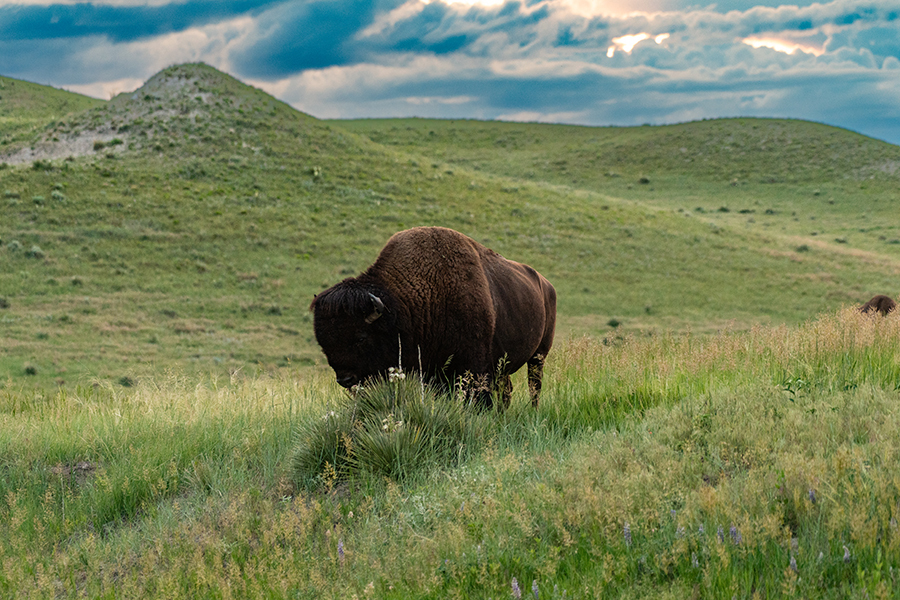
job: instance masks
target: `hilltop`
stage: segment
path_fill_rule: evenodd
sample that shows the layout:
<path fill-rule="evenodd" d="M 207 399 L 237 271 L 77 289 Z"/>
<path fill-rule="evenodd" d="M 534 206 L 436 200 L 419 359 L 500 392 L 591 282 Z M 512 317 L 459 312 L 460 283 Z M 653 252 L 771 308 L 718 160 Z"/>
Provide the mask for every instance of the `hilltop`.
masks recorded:
<path fill-rule="evenodd" d="M 751 327 L 760 323 L 799 323 L 824 310 L 867 300 L 874 293 L 893 294 L 900 268 L 900 222 L 895 173 L 888 167 L 898 149 L 843 131 L 801 122 L 753 120 L 692 123 L 668 128 L 578 128 L 550 125 L 422 120 L 323 122 L 204 64 L 168 67 L 136 90 L 63 117 L 57 110 L 25 140 L 8 144 L 0 157 L 0 201 L 5 210 L 0 232 L 0 312 L 7 344 L 0 354 L 0 379 L 65 383 L 95 378 L 125 383 L 170 369 L 228 374 L 249 370 L 275 371 L 324 363 L 312 335 L 308 306 L 314 293 L 369 266 L 391 233 L 416 225 L 443 225 L 464 232 L 513 259 L 532 264 L 558 287 L 560 338 L 588 334 L 614 340 L 622 336 Z M 832 150 L 830 162 L 814 160 L 826 143 Z M 764 138 L 792 142 L 761 145 Z"/>
<path fill-rule="evenodd" d="M 50 123 L 28 143 L 0 154 L 0 159 L 11 164 L 27 163 L 36 160 L 48 160 L 127 152 L 161 153 L 187 142 L 199 142 L 203 154 L 223 151 L 235 138 L 247 141 L 248 136 L 259 147 L 266 137 L 286 132 L 273 129 L 272 124 L 276 119 L 299 139 L 300 144 L 306 129 L 325 129 L 324 125 L 264 93 L 204 64 L 185 64 L 168 68 L 153 76 L 137 90 L 118 95 L 109 102 Z"/>

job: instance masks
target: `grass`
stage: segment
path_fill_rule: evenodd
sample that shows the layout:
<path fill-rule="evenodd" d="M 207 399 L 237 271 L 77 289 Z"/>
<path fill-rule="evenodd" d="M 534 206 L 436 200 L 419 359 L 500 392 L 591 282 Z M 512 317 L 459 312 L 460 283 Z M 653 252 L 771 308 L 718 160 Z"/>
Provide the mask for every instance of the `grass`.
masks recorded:
<path fill-rule="evenodd" d="M 540 597 L 897 597 L 896 395 L 900 380 L 898 316 L 867 318 L 852 308 L 878 292 L 897 296 L 896 147 L 812 123 L 745 119 L 638 128 L 578 128 L 546 125 L 409 120 L 322 123 L 204 65 L 180 65 L 163 71 L 137 92 L 75 110 L 79 96 L 14 83 L 47 100 L 33 114 L 20 107 L 0 127 L 0 208 L 0 597 L 269 597 L 500 598 L 537 589 Z M 546 274 L 559 291 L 559 327 L 538 410 L 531 409 L 523 374 L 517 374 L 512 407 L 503 414 L 474 412 L 412 379 L 374 386 L 354 402 L 337 387 L 313 339 L 307 307 L 314 293 L 368 266 L 391 233 L 415 225 L 451 226 Z"/>
<path fill-rule="evenodd" d="M 8 145 L 27 140 L 37 132 L 55 126 L 54 120 L 72 113 L 80 112 L 103 104 L 102 101 L 32 83 L 0 76 L 0 152 Z"/>
<path fill-rule="evenodd" d="M 891 291 L 900 260 L 895 232 L 896 173 L 888 172 L 896 148 L 816 124 L 760 120 L 693 123 L 669 128 L 581 128 L 500 123 L 420 121 L 320 122 L 206 66 L 185 64 L 162 71 L 138 91 L 66 117 L 57 109 L 53 123 L 29 142 L 48 155 L 86 143 L 84 154 L 34 160 L 0 170 L 4 219 L 0 226 L 0 317 L 8 343 L 0 352 L 0 379 L 7 388 L 54 387 L 138 380 L 175 369 L 227 378 L 232 372 L 272 372 L 322 363 L 306 309 L 314 293 L 369 266 L 392 232 L 416 225 L 446 225 L 470 235 L 509 257 L 532 264 L 558 288 L 560 335 L 744 329 L 760 324 L 799 323 L 815 314 Z M 734 163 L 723 150 L 703 155 L 720 162 L 702 168 L 670 159 L 681 147 L 718 148 L 739 138 L 749 157 Z M 762 184 L 769 165 L 793 165 L 790 180 Z M 753 173 L 736 186 L 719 173 L 736 169 Z M 575 150 L 599 145 L 610 150 L 597 154 Z M 536 160 L 567 165 L 538 170 Z M 600 160 L 617 162 L 617 177 L 604 175 L 612 167 Z M 878 220 L 858 218 L 879 206 Z M 827 144 L 830 164 L 818 157 Z M 780 143 L 762 146 L 769 136 Z"/>
<path fill-rule="evenodd" d="M 795 327 L 779 326 L 693 338 L 630 337 L 612 346 L 589 338 L 568 339 L 550 359 L 541 407 L 535 412 L 521 389 L 506 414 L 458 413 L 480 432 L 481 441 L 449 455 L 399 457 L 396 464 L 412 468 L 398 483 L 371 453 L 355 453 L 358 468 L 339 476 L 325 464 L 310 488 L 294 469 L 297 449 L 320 438 L 301 433 L 316 430 L 325 415 L 347 406 L 335 384 L 320 377 L 239 378 L 196 385 L 176 376 L 132 387 L 85 388 L 48 397 L 4 393 L 2 397 L 0 527 L 1 592 L 10 597 L 146 596 L 323 597 L 505 597 L 514 576 L 526 595 L 534 580 L 543 597 L 577 597 L 798 595 L 821 597 L 896 594 L 893 573 L 900 564 L 895 514 L 900 498 L 892 467 L 897 455 L 895 402 L 900 370 L 895 342 L 900 318 L 869 318 L 847 309 Z M 419 400 L 422 390 L 414 379 L 373 388 L 379 407 L 392 388 Z M 362 406 L 353 418 L 368 420 Z"/>

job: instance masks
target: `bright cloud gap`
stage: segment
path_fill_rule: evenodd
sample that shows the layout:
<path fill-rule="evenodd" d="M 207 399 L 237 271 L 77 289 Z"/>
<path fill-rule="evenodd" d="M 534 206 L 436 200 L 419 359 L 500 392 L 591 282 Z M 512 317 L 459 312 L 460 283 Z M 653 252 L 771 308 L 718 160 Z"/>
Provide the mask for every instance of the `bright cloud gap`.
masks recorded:
<path fill-rule="evenodd" d="M 798 50 L 802 52 L 816 56 L 820 56 L 824 53 L 824 49 L 811 46 L 798 44 L 793 42 L 771 38 L 751 38 L 742 39 L 743 43 L 751 46 L 755 49 L 763 47 L 767 48 L 790 55 Z"/>
<path fill-rule="evenodd" d="M 613 44 L 607 50 L 607 57 L 611 58 L 615 55 L 616 48 L 626 53 L 630 54 L 634 47 L 642 41 L 652 38 L 658 45 L 670 37 L 670 33 L 665 33 L 654 36 L 650 34 L 642 32 L 637 34 L 627 35 L 612 39 Z"/>

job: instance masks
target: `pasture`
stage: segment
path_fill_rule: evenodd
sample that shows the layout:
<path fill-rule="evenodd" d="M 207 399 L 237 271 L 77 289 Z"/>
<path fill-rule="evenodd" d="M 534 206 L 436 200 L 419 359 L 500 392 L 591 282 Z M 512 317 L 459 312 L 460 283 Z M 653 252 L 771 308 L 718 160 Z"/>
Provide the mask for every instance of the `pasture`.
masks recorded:
<path fill-rule="evenodd" d="M 854 309 L 878 292 L 897 298 L 900 267 L 899 148 L 820 124 L 760 119 L 720 120 L 661 127 L 609 128 L 430 120 L 319 121 L 202 64 L 165 69 L 139 90 L 104 102 L 2 78 L 0 124 L 0 597 L 254 597 L 289 598 L 897 597 L 899 480 L 896 469 L 900 315 L 864 316 Z M 313 294 L 368 267 L 392 232 L 417 225 L 449 226 L 545 274 L 559 292 L 557 338 L 549 357 L 540 407 L 532 410 L 522 372 L 516 375 L 511 409 L 503 414 L 472 411 L 408 378 L 369 387 L 368 397 L 351 399 L 337 386 L 313 338 L 308 306 Z"/>
<path fill-rule="evenodd" d="M 308 369 L 281 376 L 198 382 L 168 376 L 129 388 L 111 386 L 3 396 L 2 437 L 4 518 L 0 526 L 3 572 L 0 587 L 8 597 L 284 597 L 483 598 L 514 597 L 513 578 L 527 597 L 534 585 L 541 597 L 894 597 L 898 560 L 897 397 L 899 318 L 870 318 L 846 309 L 805 324 L 699 336 L 628 337 L 612 345 L 588 338 L 564 340 L 549 361 L 543 403 L 534 411 L 521 384 L 506 414 L 464 412 L 459 442 L 437 462 L 406 463 L 407 472 L 387 478 L 377 457 L 410 449 L 397 404 L 385 418 L 392 425 L 350 450 L 360 459 L 349 473 L 326 468 L 315 474 L 294 470 L 299 431 L 315 430 L 322 421 L 344 418 L 350 406 L 323 373 Z M 382 384 L 415 402 L 427 400 L 407 381 Z"/>

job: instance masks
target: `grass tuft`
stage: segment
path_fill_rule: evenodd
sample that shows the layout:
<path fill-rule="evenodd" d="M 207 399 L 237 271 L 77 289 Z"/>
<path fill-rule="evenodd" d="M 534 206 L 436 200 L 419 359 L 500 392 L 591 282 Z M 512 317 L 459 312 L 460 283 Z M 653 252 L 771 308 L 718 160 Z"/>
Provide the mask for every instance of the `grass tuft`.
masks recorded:
<path fill-rule="evenodd" d="M 342 399 L 335 409 L 300 425 L 297 435 L 297 447 L 292 459 L 294 474 L 298 481 L 332 485 L 335 481 L 361 475 L 373 475 L 405 480 L 417 473 L 435 466 L 452 464 L 478 447 L 488 434 L 490 417 L 465 406 L 448 393 L 423 383 L 420 378 L 411 376 L 392 380 L 378 380 L 367 384 L 355 394 Z"/>

